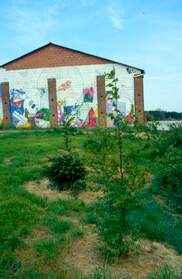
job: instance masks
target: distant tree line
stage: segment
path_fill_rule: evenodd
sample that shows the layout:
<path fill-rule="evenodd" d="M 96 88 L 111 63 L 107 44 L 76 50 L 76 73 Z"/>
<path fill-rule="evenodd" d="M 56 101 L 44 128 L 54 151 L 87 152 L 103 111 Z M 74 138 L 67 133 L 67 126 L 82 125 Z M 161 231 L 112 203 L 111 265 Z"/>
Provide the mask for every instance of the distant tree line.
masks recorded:
<path fill-rule="evenodd" d="M 154 110 L 152 111 L 147 111 L 145 112 L 145 116 L 147 121 L 153 121 L 170 120 L 182 120 L 182 112 L 178 113 L 179 112 L 171 112 L 160 110 Z"/>

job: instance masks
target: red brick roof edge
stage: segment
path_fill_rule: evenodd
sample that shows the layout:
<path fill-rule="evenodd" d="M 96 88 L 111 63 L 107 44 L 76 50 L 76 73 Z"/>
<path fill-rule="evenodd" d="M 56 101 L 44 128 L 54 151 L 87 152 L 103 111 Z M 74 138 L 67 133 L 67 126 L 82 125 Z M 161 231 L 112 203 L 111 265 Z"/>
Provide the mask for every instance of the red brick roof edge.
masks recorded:
<path fill-rule="evenodd" d="M 142 74 L 145 74 L 145 71 L 143 69 L 139 68 L 126 64 L 124 64 L 120 62 L 112 60 L 98 56 L 94 55 L 81 51 L 76 50 L 71 48 L 66 47 L 50 42 L 49 43 L 40 47 L 17 58 L 7 62 L 1 65 L 0 66 L 2 68 L 14 62 L 23 58 L 40 50 L 49 46 L 54 46 L 66 49 L 67 50 L 73 51 L 79 53 L 89 56 L 96 57 L 94 58 L 102 59 L 109 62 L 110 63 L 112 63 L 124 66 L 128 68 L 130 68 L 141 71 Z"/>

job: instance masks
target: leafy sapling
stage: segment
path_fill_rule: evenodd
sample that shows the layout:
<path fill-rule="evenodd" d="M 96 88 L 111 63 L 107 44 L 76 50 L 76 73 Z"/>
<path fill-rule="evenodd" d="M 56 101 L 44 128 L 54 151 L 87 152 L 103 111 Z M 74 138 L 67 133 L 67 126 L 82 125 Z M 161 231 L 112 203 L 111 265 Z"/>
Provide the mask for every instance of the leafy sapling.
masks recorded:
<path fill-rule="evenodd" d="M 70 152 L 71 150 L 71 136 L 70 138 L 71 134 L 72 126 L 75 119 L 75 116 L 74 115 L 70 116 L 69 114 L 65 112 L 64 114 L 63 121 L 63 129 L 64 143 L 66 151 Z"/>
<path fill-rule="evenodd" d="M 117 164 L 113 161 L 110 163 L 114 165 L 110 170 L 110 174 L 108 174 L 109 183 L 105 190 L 105 195 L 98 204 L 98 212 L 100 216 L 99 232 L 102 239 L 101 251 L 105 255 L 107 259 L 117 256 L 125 255 L 129 253 L 131 249 L 130 249 L 137 235 L 136 230 L 132 230 L 132 224 L 129 223 L 129 219 L 128 217 L 129 213 L 139 205 L 139 197 L 144 185 L 144 177 L 137 165 L 132 164 L 128 157 L 124 154 L 124 139 L 130 131 L 130 123 L 127 118 L 124 118 L 118 108 L 119 90 L 117 85 L 118 81 L 115 70 L 114 68 L 109 74 L 106 74 L 106 78 L 108 82 L 109 92 L 108 98 L 112 104 L 113 110 L 109 115 L 115 126 L 115 133 L 117 148 L 118 149 L 117 153 L 118 155 Z"/>

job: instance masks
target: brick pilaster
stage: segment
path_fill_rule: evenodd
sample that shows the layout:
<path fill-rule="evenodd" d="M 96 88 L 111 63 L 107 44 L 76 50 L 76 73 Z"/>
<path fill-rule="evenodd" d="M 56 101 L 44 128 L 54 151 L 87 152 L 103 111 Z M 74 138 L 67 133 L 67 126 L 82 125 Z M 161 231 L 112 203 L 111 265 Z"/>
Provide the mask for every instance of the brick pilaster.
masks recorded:
<path fill-rule="evenodd" d="M 106 127 L 107 123 L 106 116 L 106 101 L 105 84 L 105 76 L 97 76 L 97 91 L 98 107 L 98 111 L 99 127 Z"/>
<path fill-rule="evenodd" d="M 145 120 L 144 117 L 144 91 L 143 80 L 144 76 L 142 75 L 135 75 L 134 78 L 134 88 L 135 104 L 135 112 L 138 117 L 139 123 L 143 122 Z"/>
<path fill-rule="evenodd" d="M 9 86 L 9 82 L 3 82 L 1 83 L 2 93 L 2 99 L 3 115 L 3 128 L 9 128 L 11 124 L 10 106 L 10 101 Z"/>
<path fill-rule="evenodd" d="M 49 101 L 50 117 L 50 126 L 52 127 L 56 127 L 54 126 L 58 125 L 58 118 L 57 105 L 57 101 L 56 84 L 56 79 L 48 79 L 48 87 Z"/>

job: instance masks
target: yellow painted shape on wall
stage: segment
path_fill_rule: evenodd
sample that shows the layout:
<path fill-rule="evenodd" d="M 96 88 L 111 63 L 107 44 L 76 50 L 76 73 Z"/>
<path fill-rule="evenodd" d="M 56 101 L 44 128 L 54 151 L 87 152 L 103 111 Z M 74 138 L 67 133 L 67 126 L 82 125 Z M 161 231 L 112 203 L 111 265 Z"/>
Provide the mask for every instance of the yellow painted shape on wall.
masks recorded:
<path fill-rule="evenodd" d="M 28 122 L 24 125 L 17 125 L 16 128 L 19 129 L 28 128 L 32 128 L 32 126 L 30 122 Z"/>

